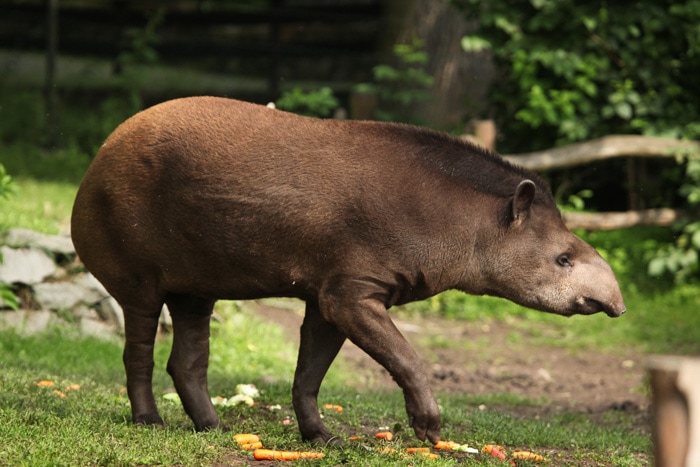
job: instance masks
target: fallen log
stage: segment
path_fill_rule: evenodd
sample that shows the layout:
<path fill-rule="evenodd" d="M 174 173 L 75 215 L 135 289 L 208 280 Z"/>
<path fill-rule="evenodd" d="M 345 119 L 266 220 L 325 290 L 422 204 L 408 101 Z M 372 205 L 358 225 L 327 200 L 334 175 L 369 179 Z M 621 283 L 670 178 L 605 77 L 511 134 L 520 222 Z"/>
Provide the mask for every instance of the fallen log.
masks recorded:
<path fill-rule="evenodd" d="M 535 152 L 504 156 L 505 159 L 532 170 L 544 170 L 570 167 L 608 158 L 628 156 L 647 157 L 668 157 L 691 152 L 700 154 L 700 142 L 679 140 L 667 138 L 632 135 L 612 135 L 593 140 Z"/>
<path fill-rule="evenodd" d="M 563 217 L 566 224 L 569 229 L 581 228 L 588 230 L 609 230 L 625 228 L 637 226 L 668 226 L 683 218 L 691 216 L 691 213 L 680 209 L 662 208 L 633 211 L 593 213 L 575 212 L 564 212 Z"/>

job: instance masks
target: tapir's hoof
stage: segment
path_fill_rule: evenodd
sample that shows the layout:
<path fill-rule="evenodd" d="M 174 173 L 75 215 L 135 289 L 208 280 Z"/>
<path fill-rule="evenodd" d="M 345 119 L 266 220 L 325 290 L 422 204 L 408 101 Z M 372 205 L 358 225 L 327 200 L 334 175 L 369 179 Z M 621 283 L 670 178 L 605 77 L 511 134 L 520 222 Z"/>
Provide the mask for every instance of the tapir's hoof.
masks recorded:
<path fill-rule="evenodd" d="M 164 427 L 164 423 L 161 417 L 156 412 L 151 414 L 147 414 L 135 416 L 133 421 L 136 425 L 149 426 Z"/>
<path fill-rule="evenodd" d="M 321 434 L 311 437 L 303 439 L 312 444 L 323 447 L 328 446 L 338 446 L 343 444 L 343 442 L 340 438 L 329 433 Z"/>
<path fill-rule="evenodd" d="M 220 422 L 216 422 L 218 423 L 206 424 L 200 426 L 196 426 L 196 432 L 207 432 L 217 430 L 224 432 L 230 432 L 231 428 L 227 425 Z"/>

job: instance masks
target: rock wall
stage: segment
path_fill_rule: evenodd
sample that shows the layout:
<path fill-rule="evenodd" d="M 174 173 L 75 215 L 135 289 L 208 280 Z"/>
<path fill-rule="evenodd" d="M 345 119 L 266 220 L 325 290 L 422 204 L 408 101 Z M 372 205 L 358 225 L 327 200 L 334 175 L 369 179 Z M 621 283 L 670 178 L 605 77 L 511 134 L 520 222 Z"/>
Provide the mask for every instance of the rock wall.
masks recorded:
<path fill-rule="evenodd" d="M 0 264 L 0 281 L 11 285 L 19 299 L 21 309 L 13 310 L 0 300 L 0 328 L 13 327 L 23 332 L 39 332 L 54 324 L 69 324 L 77 327 L 85 334 L 105 337 L 123 334 L 124 318 L 121 308 L 93 275 L 86 271 L 77 256 L 69 235 L 51 236 L 24 229 L 12 229 L 0 238 L 3 260 Z"/>

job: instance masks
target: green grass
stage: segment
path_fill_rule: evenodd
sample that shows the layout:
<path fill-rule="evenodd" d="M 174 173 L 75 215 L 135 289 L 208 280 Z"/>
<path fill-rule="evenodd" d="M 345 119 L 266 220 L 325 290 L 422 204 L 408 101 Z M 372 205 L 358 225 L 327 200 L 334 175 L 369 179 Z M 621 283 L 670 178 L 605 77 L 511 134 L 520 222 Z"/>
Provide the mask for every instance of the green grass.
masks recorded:
<path fill-rule="evenodd" d="M 237 448 L 228 433 L 195 433 L 180 406 L 160 399 L 173 386 L 164 369 L 169 351 L 169 340 L 157 343 L 154 387 L 167 428 L 162 430 L 131 426 L 128 401 L 122 391 L 124 383 L 120 342 L 82 337 L 63 329 L 36 336 L 21 336 L 11 331 L 0 331 L 0 465 L 201 465 L 246 463 L 251 457 Z M 526 339 L 533 344 L 557 345 L 569 351 L 593 347 L 614 351 L 633 348 L 641 352 L 697 353 L 700 349 L 697 286 L 673 288 L 642 279 L 631 255 L 620 250 L 625 241 L 636 242 L 634 233 L 601 235 L 592 240 L 599 242 L 615 268 L 620 270 L 629 313 L 616 321 L 604 316 L 563 318 L 527 310 L 503 300 L 449 293 L 396 313 L 434 313 L 496 325 L 505 323 L 514 330 L 514 339 Z M 545 403 L 501 394 L 477 397 L 440 394 L 439 402 L 443 408 L 443 437 L 476 446 L 491 443 L 504 444 L 509 450 L 525 448 L 545 454 L 556 465 L 642 466 L 650 462 L 650 439 L 626 413 L 608 413 L 600 419 L 569 413 L 537 416 L 538 408 Z M 309 449 L 300 440 L 296 424 L 282 425 L 282 420 L 293 415 L 290 390 L 296 359 L 296 348 L 287 343 L 279 328 L 260 322 L 229 302 L 217 308 L 225 319 L 213 326 L 210 393 L 229 397 L 238 383 L 254 383 L 264 391 L 260 406 L 220 409 L 221 418 L 238 432 L 262 433 L 265 446 L 281 449 Z M 397 438 L 388 445 L 398 448 L 419 444 L 407 425 L 402 394 L 393 387 L 384 392 L 370 392 L 351 386 L 353 375 L 340 361 L 332 367 L 320 394 L 320 401 L 345 405 L 343 414 L 323 413 L 330 429 L 343 436 L 365 435 L 361 441 L 325 451 L 328 457 L 313 465 L 394 465 L 408 461 L 375 451 L 384 444 L 370 437 L 384 425 L 397 431 Z M 31 166 L 15 165 L 17 195 L 0 203 L 0 230 L 18 226 L 51 233 L 66 228 L 77 184 L 67 173 L 54 182 L 48 177 L 30 177 Z M 464 454 L 442 453 L 437 461 L 411 459 L 411 465 L 503 465 L 484 457 L 469 458 Z M 57 386 L 48 389 L 35 386 L 41 380 L 53 380 Z M 265 407 L 279 403 L 283 409 L 272 412 Z M 79 391 L 64 391 L 71 384 L 81 385 Z M 65 393 L 64 399 L 53 392 L 57 388 Z M 520 416 L 524 406 L 530 415 Z M 490 409 L 480 410 L 483 403 Z"/>
<path fill-rule="evenodd" d="M 229 432 L 196 433 L 179 405 L 161 399 L 172 384 L 164 370 L 170 344 L 168 338 L 157 342 L 154 390 L 167 427 L 159 430 L 131 425 L 128 401 L 123 391 L 124 377 L 121 362 L 121 342 L 79 336 L 68 330 L 55 329 L 41 335 L 21 336 L 12 331 L 0 331 L 0 456 L 0 465 L 201 465 L 247 463 L 251 455 L 237 448 Z M 632 419 L 624 413 L 610 413 L 595 422 L 588 415 L 563 413 L 550 416 L 521 416 L 517 413 L 525 406 L 536 415 L 540 402 L 506 395 L 478 396 L 437 395 L 443 414 L 443 437 L 477 447 L 490 443 L 504 444 L 509 450 L 530 449 L 545 455 L 559 465 L 574 465 L 600 457 L 608 465 L 642 466 L 649 460 L 650 444 L 648 436 L 638 432 Z M 217 326 L 212 335 L 211 393 L 230 397 L 237 383 L 255 383 L 263 392 L 258 405 L 219 408 L 220 416 L 238 432 L 260 433 L 265 447 L 292 450 L 315 449 L 301 442 L 295 422 L 285 426 L 282 421 L 293 416 L 290 392 L 296 349 L 281 338 L 283 332 L 228 303 L 218 308 L 230 325 Z M 327 427 L 342 437 L 363 436 L 359 441 L 348 441 L 344 447 L 324 449 L 326 459 L 301 464 L 326 465 L 371 465 L 384 466 L 408 463 L 405 458 L 376 451 L 385 445 L 395 449 L 427 444 L 418 442 L 407 425 L 402 395 L 397 389 L 369 393 L 351 385 L 343 361 L 336 362 L 322 389 L 319 402 L 344 405 L 344 412 L 323 411 Z M 436 461 L 412 459 L 410 465 L 502 465 L 486 457 L 442 452 Z M 387 426 L 397 434 L 390 443 L 374 440 L 372 434 Z M 37 387 L 38 381 L 54 381 L 54 387 Z M 280 404 L 281 410 L 271 411 L 268 406 Z M 80 385 L 80 390 L 66 390 L 72 384 Z M 66 397 L 54 393 L 59 389 Z M 487 403 L 488 410 L 478 408 Z"/>
<path fill-rule="evenodd" d="M 15 179 L 15 193 L 7 199 L 0 199 L 0 232 L 13 228 L 20 227 L 45 233 L 54 234 L 67 231 L 70 225 L 70 216 L 77 188 L 76 183 L 49 181 L 39 181 L 29 178 L 20 177 Z"/>

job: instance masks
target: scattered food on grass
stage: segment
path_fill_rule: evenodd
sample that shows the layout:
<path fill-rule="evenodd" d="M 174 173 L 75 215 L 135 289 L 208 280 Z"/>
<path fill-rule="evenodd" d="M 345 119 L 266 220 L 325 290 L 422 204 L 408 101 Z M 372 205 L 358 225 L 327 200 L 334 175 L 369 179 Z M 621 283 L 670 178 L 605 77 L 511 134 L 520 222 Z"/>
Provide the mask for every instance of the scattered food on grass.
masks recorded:
<path fill-rule="evenodd" d="M 69 384 L 65 389 L 66 392 L 71 391 L 77 391 L 81 389 L 80 385 L 76 384 Z"/>
<path fill-rule="evenodd" d="M 391 441 L 393 438 L 393 433 L 390 431 L 380 431 L 375 434 L 375 438 L 378 439 L 382 439 L 387 441 Z"/>
<path fill-rule="evenodd" d="M 211 398 L 212 404 L 216 406 L 233 406 L 241 404 L 252 406 L 256 403 L 254 399 L 260 396 L 260 392 L 254 384 L 237 384 L 235 391 L 235 395 L 229 398 L 218 396 Z"/>
<path fill-rule="evenodd" d="M 435 449 L 440 450 L 449 450 L 457 452 L 463 452 L 471 454 L 476 454 L 480 452 L 476 449 L 468 446 L 468 444 L 463 444 L 457 443 L 453 441 L 439 441 L 434 447 Z"/>
<path fill-rule="evenodd" d="M 261 442 L 254 442 L 250 443 L 245 443 L 239 444 L 239 446 L 242 450 L 253 451 L 257 449 L 263 448 L 263 446 Z"/>
<path fill-rule="evenodd" d="M 182 405 L 181 400 L 178 394 L 174 392 L 170 392 L 163 395 L 162 398 L 167 401 L 168 401 L 177 405 Z"/>
<path fill-rule="evenodd" d="M 287 461 L 303 459 L 319 459 L 324 457 L 324 453 L 308 451 L 282 451 L 267 449 L 256 449 L 253 454 L 255 460 L 278 460 Z"/>
<path fill-rule="evenodd" d="M 247 396 L 252 398 L 256 398 L 260 396 L 260 392 L 254 384 L 238 384 L 235 390 L 235 394 Z"/>
<path fill-rule="evenodd" d="M 338 412 L 338 413 L 342 413 L 343 412 L 343 408 L 341 405 L 333 404 L 325 404 L 321 407 L 324 409 L 329 410 L 334 410 Z"/>
<path fill-rule="evenodd" d="M 518 451 L 511 454 L 511 458 L 515 459 L 519 459 L 532 461 L 537 462 L 547 462 L 546 458 L 542 456 L 532 452 L 526 451 Z"/>
<path fill-rule="evenodd" d="M 52 387 L 56 384 L 52 381 L 48 380 L 43 380 L 36 383 L 37 388 L 38 387 Z"/>
<path fill-rule="evenodd" d="M 63 392 L 57 389 L 53 390 L 53 393 L 62 398 L 64 398 L 67 396 Z"/>
<path fill-rule="evenodd" d="M 260 442 L 260 439 L 258 435 L 254 434 L 240 433 L 242 434 L 236 434 L 233 436 L 235 441 L 239 444 L 244 444 L 249 443 Z"/>
<path fill-rule="evenodd" d="M 439 450 L 453 450 L 458 447 L 461 446 L 460 444 L 452 441 L 439 441 L 434 447 Z"/>
<path fill-rule="evenodd" d="M 430 452 L 430 448 L 426 447 L 410 447 L 405 450 L 410 454 L 412 454 L 420 452 Z"/>

